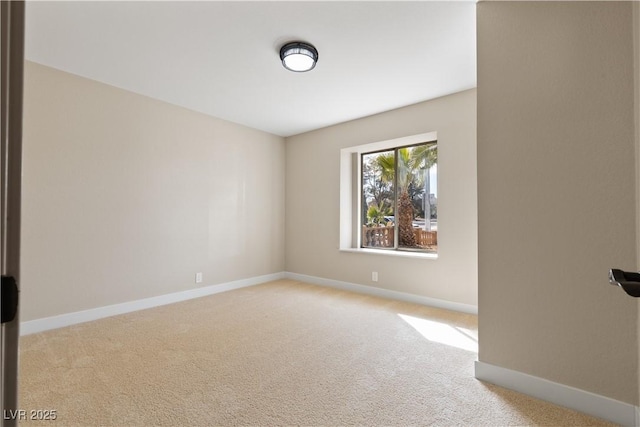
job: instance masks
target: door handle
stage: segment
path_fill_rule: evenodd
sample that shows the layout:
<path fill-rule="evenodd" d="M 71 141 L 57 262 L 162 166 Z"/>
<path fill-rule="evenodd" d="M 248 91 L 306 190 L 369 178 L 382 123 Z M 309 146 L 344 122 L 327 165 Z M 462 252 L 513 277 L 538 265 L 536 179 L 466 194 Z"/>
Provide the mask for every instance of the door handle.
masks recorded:
<path fill-rule="evenodd" d="M 635 297 L 640 297 L 640 273 L 634 272 L 628 272 L 617 269 L 611 269 L 609 272 L 609 283 L 616 286 L 620 286 L 628 295 Z"/>
<path fill-rule="evenodd" d="M 16 281 L 13 276 L 1 276 L 1 323 L 5 323 L 13 321 L 17 314 L 18 302 L 18 293 L 19 293 Z"/>

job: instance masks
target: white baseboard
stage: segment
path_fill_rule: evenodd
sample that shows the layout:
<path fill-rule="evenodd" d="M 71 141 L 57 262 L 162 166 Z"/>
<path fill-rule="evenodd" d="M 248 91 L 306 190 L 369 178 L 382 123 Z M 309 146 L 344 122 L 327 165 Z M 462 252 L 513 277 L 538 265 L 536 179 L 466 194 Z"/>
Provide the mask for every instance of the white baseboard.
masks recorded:
<path fill-rule="evenodd" d="M 133 301 L 65 314 L 23 322 L 20 325 L 20 335 L 26 335 L 86 322 L 117 315 L 174 303 L 236 289 L 255 285 L 285 278 L 285 273 L 278 273 L 254 277 L 221 284 L 212 285 Z"/>
<path fill-rule="evenodd" d="M 386 298 L 410 302 L 466 313 L 477 314 L 477 306 L 452 302 L 374 287 L 345 282 L 288 272 L 281 272 L 220 284 L 207 286 L 169 294 L 132 301 L 44 318 L 21 322 L 20 327 L 20 335 L 27 335 L 118 315 L 196 298 L 286 278 L 329 287 Z"/>
<path fill-rule="evenodd" d="M 397 291 L 346 282 L 289 272 L 285 272 L 285 278 L 328 287 L 385 298 L 415 303 L 423 305 L 471 314 L 478 314 L 478 306 L 454 302 L 421 296 Z"/>
<path fill-rule="evenodd" d="M 624 426 L 638 426 L 637 419 L 638 408 L 631 404 L 622 402 L 586 391 L 516 371 L 500 367 L 479 361 L 475 361 L 475 378 L 516 391 L 565 407 L 609 421 Z"/>

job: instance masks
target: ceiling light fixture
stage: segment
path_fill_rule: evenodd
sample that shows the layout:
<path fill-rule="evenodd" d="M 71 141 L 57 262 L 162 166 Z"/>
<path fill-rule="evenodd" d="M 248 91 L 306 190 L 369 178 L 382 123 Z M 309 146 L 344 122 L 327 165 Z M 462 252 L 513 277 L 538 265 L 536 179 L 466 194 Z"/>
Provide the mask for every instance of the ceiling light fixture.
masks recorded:
<path fill-rule="evenodd" d="M 297 41 L 285 44 L 280 50 L 280 58 L 284 67 L 290 71 L 299 72 L 304 72 L 309 71 L 314 68 L 318 60 L 318 52 L 316 48 L 310 44 Z"/>

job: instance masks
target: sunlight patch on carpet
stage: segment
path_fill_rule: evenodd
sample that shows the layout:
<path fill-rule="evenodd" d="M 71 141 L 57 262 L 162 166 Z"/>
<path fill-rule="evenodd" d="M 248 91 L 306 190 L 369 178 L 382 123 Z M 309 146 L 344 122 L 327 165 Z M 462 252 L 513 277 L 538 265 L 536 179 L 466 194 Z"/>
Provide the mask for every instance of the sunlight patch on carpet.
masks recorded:
<path fill-rule="evenodd" d="M 477 339 L 474 335 L 473 331 L 464 328 L 456 327 L 443 323 L 402 314 L 398 314 L 399 317 L 411 326 L 425 338 L 430 341 L 439 343 L 465 350 L 477 353 L 478 349 Z"/>

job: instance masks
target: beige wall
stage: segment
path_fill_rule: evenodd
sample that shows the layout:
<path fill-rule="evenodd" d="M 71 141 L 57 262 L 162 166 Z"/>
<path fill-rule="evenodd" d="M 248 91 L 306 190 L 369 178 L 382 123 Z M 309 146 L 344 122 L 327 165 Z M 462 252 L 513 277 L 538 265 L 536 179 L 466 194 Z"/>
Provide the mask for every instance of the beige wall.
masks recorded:
<path fill-rule="evenodd" d="M 634 147 L 634 104 L 631 3 L 559 2 L 479 2 L 477 10 L 478 52 L 478 168 L 480 361 L 512 369 L 634 404 L 638 402 L 638 368 L 637 301 L 607 283 L 607 270 L 612 267 L 631 269 L 636 267 Z"/>
<path fill-rule="evenodd" d="M 288 138 L 286 142 L 286 269 L 290 272 L 367 285 L 465 304 L 477 305 L 477 230 L 476 187 L 476 90 L 470 90 L 449 96 Z M 343 148 L 419 134 L 436 131 L 438 136 L 438 229 L 439 251 L 438 260 L 406 258 L 339 251 L 340 173 L 340 152 Z M 379 272 L 379 282 L 372 283 L 371 271 Z"/>
<path fill-rule="evenodd" d="M 251 277 L 284 271 L 284 142 L 282 138 L 220 120 L 29 62 L 25 72 L 24 162 L 22 242 L 22 321 L 30 320 Z M 203 285 L 194 283 L 195 272 L 204 272 Z"/>

